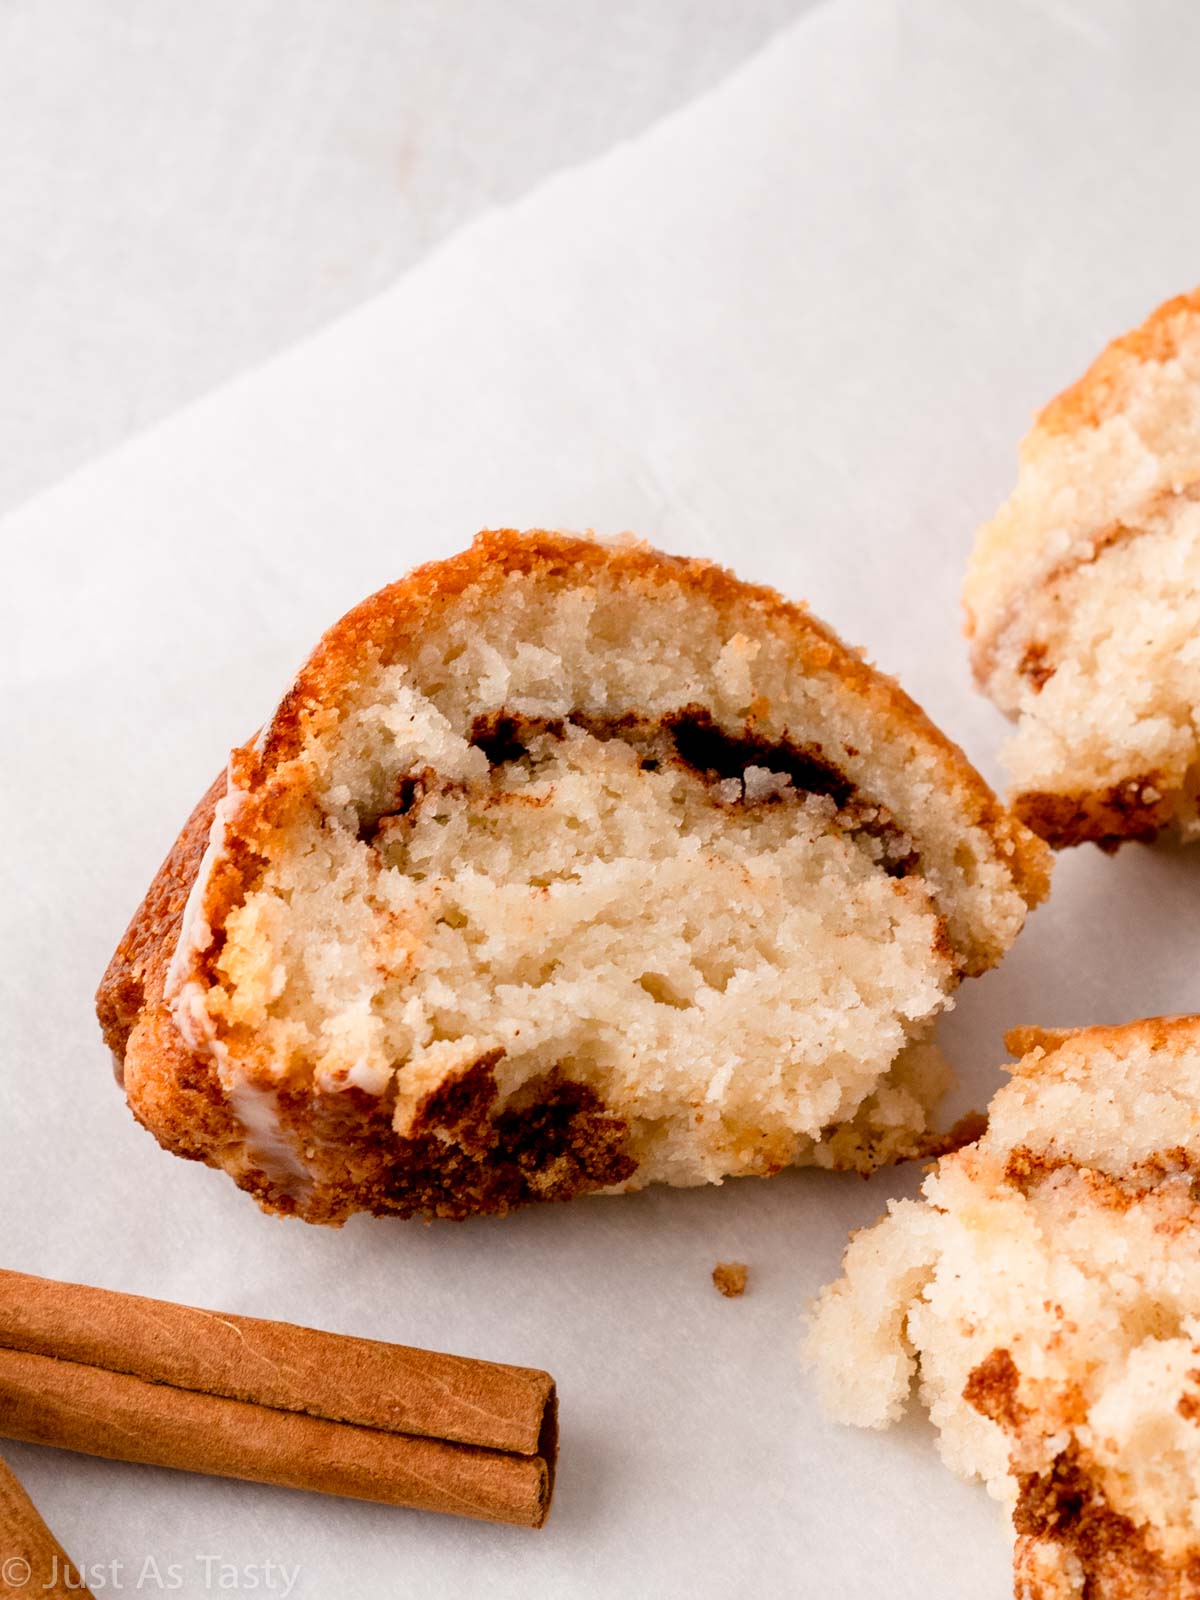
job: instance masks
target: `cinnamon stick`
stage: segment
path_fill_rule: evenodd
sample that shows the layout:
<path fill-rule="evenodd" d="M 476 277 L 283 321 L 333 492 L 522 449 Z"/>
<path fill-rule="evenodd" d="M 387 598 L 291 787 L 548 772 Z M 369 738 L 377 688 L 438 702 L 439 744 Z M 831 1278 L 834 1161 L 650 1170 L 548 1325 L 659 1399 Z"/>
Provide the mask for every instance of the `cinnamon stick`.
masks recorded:
<path fill-rule="evenodd" d="M 0 1600 L 27 1600 L 35 1594 L 58 1600 L 93 1599 L 78 1572 L 41 1517 L 15 1474 L 0 1459 Z"/>
<path fill-rule="evenodd" d="M 98 1455 L 537 1527 L 548 1515 L 555 1463 L 556 1403 L 553 1379 L 544 1372 L 463 1358 L 0 1271 L 0 1434 Z"/>
<path fill-rule="evenodd" d="M 0 1269 L 0 1346 L 140 1375 L 154 1381 L 366 1426 L 527 1454 L 535 1454 L 555 1382 L 543 1371 L 466 1358 L 247 1316 L 218 1312 Z"/>

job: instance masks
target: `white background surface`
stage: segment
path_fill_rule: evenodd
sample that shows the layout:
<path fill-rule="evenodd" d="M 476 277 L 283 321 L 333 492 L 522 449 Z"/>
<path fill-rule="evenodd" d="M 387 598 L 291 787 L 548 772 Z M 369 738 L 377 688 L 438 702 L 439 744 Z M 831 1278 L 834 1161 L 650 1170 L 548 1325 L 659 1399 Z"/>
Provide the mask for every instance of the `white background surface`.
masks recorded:
<path fill-rule="evenodd" d="M 486 207 L 515 198 L 551 171 L 602 152 L 715 81 L 812 0 L 173 0 L 2 0 L 0 21 L 0 510 L 389 284 L 449 231 Z"/>
<path fill-rule="evenodd" d="M 913 1172 L 863 1182 L 810 1173 L 536 1211 L 505 1220 L 425 1227 L 357 1219 L 339 1234 L 264 1218 L 220 1176 L 165 1157 L 124 1112 L 91 1016 L 90 991 L 156 863 L 230 744 L 259 723 L 302 651 L 340 610 L 417 560 L 458 547 L 482 523 L 637 529 L 671 548 L 718 556 L 802 596 L 893 671 L 994 777 L 999 719 L 969 690 L 956 595 L 972 528 L 1006 490 L 1027 414 L 1119 330 L 1198 275 L 1200 215 L 1190 203 L 1199 135 L 1200 14 L 1180 4 L 835 1 L 805 19 L 727 85 L 631 145 L 467 230 L 372 306 L 0 523 L 7 584 L 0 599 L 0 734 L 5 752 L 0 989 L 7 1061 L 0 1090 L 0 1212 L 11 1266 L 550 1368 L 563 1393 L 563 1460 L 552 1521 L 536 1535 L 4 1446 L 67 1547 L 82 1561 L 122 1560 L 127 1589 L 145 1555 L 181 1563 L 200 1595 L 196 1555 L 299 1562 L 301 1596 L 877 1595 L 882 1577 L 898 1600 L 1001 1600 L 1010 1582 L 1000 1519 L 981 1491 L 949 1478 L 919 1421 L 878 1437 L 826 1425 L 793 1358 L 803 1306 L 835 1269 L 848 1231 L 916 1182 Z M 942 1035 L 977 1103 L 996 1086 L 1004 1026 L 1095 1021 L 1195 1007 L 1200 868 L 1195 854 L 1131 846 L 1112 862 L 1089 850 L 1061 860 L 1054 894 L 999 972 L 966 988 Z M 731 1256 L 751 1264 L 750 1293 L 723 1302 L 708 1283 L 713 1261 Z"/>

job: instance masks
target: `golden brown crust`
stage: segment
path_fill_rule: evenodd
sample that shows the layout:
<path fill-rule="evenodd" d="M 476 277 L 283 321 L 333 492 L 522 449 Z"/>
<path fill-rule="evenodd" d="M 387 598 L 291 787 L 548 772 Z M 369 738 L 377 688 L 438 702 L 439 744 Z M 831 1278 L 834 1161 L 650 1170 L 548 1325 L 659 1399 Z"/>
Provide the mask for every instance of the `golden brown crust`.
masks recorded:
<path fill-rule="evenodd" d="M 1076 1028 L 1050 1028 L 1031 1025 L 1008 1030 L 1004 1036 L 1005 1048 L 1013 1055 L 1024 1058 L 1039 1050 L 1043 1058 L 1069 1045 L 1077 1045 L 1081 1054 L 1094 1049 L 1110 1049 L 1122 1054 L 1193 1048 L 1200 1042 L 1200 1014 L 1179 1014 L 1136 1019 L 1121 1024 L 1099 1024 Z"/>
<path fill-rule="evenodd" d="M 227 777 L 224 772 L 215 779 L 193 811 L 152 882 L 114 952 L 96 994 L 96 1007 L 106 1044 L 115 1053 L 123 1056 L 130 1033 L 144 1009 L 161 1000 L 167 964 L 179 935 L 184 909 L 207 845 L 217 803 L 226 793 Z"/>
<path fill-rule="evenodd" d="M 1172 821 L 1176 801 L 1162 775 L 1152 773 L 1131 777 L 1101 791 L 1073 794 L 1038 791 L 1020 791 L 1012 798 L 1013 811 L 1022 822 L 1056 850 L 1092 841 L 1110 852 L 1126 842 L 1149 842 Z"/>
<path fill-rule="evenodd" d="M 1200 287 L 1162 303 L 1140 326 L 1112 341 L 1081 378 L 1048 403 L 1037 416 L 1037 426 L 1052 434 L 1095 427 L 1119 412 L 1126 403 L 1130 378 L 1143 363 L 1165 363 L 1178 355 L 1187 319 L 1200 314 Z"/>
<path fill-rule="evenodd" d="M 189 1050 L 168 1011 L 160 1001 L 148 1005 L 135 1025 L 124 1053 L 122 1079 L 128 1105 L 134 1116 L 166 1149 L 183 1158 L 218 1166 L 226 1165 L 223 1155 L 235 1161 L 243 1140 L 243 1130 L 227 1100 L 212 1060 Z M 250 1185 L 257 1194 L 265 1188 L 265 1180 L 261 1175 Z"/>
<path fill-rule="evenodd" d="M 97 1014 L 133 1114 L 168 1149 L 182 1157 L 220 1166 L 219 1153 L 241 1144 L 241 1129 L 228 1104 L 211 1061 L 188 1050 L 164 1001 L 165 974 L 179 935 L 186 904 L 207 846 L 216 806 L 226 792 L 227 778 L 224 772 L 213 783 L 193 811 L 119 943 L 96 993 Z"/>

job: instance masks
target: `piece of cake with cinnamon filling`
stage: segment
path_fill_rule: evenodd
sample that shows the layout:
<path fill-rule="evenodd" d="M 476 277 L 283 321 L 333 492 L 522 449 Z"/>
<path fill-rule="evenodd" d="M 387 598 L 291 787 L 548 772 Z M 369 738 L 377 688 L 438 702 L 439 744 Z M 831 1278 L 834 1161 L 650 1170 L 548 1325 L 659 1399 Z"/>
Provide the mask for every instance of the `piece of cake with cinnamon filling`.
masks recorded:
<path fill-rule="evenodd" d="M 961 979 L 999 961 L 1046 885 L 1047 854 L 912 702 L 804 609 L 707 563 L 546 533 L 482 535 L 464 555 L 424 567 L 363 603 L 326 634 L 258 738 L 239 750 L 196 811 L 117 950 L 98 999 L 133 1112 L 169 1149 L 225 1169 L 268 1208 L 335 1223 L 355 1210 L 461 1216 L 589 1191 L 710 1182 L 805 1162 L 862 1169 L 931 1149 L 931 1111 L 946 1075 L 925 1034 Z"/>
<path fill-rule="evenodd" d="M 1017 724 L 1006 753 L 1017 814 L 1056 847 L 1092 840 L 1111 850 L 1127 839 L 1148 839 L 1169 825 L 1188 839 L 1200 837 L 1200 315 L 1200 289 L 1164 304 L 1140 327 L 1111 344 L 1082 379 L 1043 410 L 1021 448 L 1018 480 L 1011 498 L 978 536 L 964 595 L 974 669 L 981 687 Z"/>
<path fill-rule="evenodd" d="M 841 1278 L 818 1301 L 807 1348 L 829 1411 L 846 1422 L 880 1429 L 899 1419 L 915 1378 L 948 1465 L 963 1476 L 982 1478 L 1011 1513 L 1017 1600 L 1196 1600 L 1200 1587 L 1200 1016 L 1065 1031 L 1017 1029 L 1007 1042 L 1022 1058 L 992 1103 L 988 1130 L 978 1142 L 942 1158 L 923 1187 L 924 1200 L 893 1203 L 886 1219 L 854 1236 Z"/>

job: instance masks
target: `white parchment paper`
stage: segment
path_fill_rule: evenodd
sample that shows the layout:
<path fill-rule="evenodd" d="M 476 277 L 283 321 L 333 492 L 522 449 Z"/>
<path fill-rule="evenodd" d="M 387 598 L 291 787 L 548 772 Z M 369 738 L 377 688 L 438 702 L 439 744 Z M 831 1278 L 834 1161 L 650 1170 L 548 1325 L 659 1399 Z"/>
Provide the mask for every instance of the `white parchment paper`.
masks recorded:
<path fill-rule="evenodd" d="M 493 524 L 632 530 L 799 594 L 905 683 L 994 779 L 1002 722 L 969 688 L 956 597 L 972 528 L 1006 492 L 1028 413 L 1154 303 L 1199 278 L 1200 10 L 1149 0 L 832 0 L 714 94 L 598 163 L 475 225 L 380 300 L 1 523 L 0 714 L 3 735 L 0 1204 L 6 1265 L 550 1368 L 562 1385 L 563 1451 L 557 1503 L 547 1530 L 533 1534 L 3 1446 L 77 1559 L 122 1564 L 105 1586 L 149 1592 L 174 1563 L 185 1593 L 217 1591 L 220 1557 L 244 1589 L 268 1560 L 300 1566 L 291 1591 L 310 1600 L 453 1595 L 841 1595 L 1000 1599 L 1010 1582 L 1000 1517 L 982 1492 L 946 1474 L 920 1421 L 879 1437 L 828 1426 L 793 1360 L 803 1306 L 836 1266 L 848 1232 L 916 1183 L 912 1172 L 862 1182 L 806 1172 L 695 1193 L 658 1191 L 456 1226 L 355 1221 L 338 1234 L 264 1217 L 221 1176 L 166 1157 L 126 1114 L 91 1015 L 91 994 L 114 942 L 181 822 L 231 746 L 260 722 L 318 632 L 364 593 Z M 966 988 L 942 1035 L 977 1102 L 998 1084 L 1004 1026 L 1108 1020 L 1197 1005 L 1200 855 L 1132 846 L 1111 862 L 1090 849 L 1061 860 L 1054 893 L 1000 972 Z M 709 1285 L 713 1262 L 747 1260 L 750 1292 L 727 1303 Z"/>

